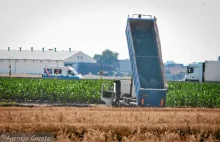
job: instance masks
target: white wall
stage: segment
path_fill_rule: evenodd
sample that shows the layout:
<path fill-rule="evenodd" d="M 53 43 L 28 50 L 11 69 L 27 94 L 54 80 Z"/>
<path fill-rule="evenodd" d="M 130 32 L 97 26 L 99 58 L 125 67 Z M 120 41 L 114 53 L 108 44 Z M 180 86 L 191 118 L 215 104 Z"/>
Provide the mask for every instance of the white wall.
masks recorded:
<path fill-rule="evenodd" d="M 48 65 L 52 65 L 63 66 L 64 64 L 64 62 L 62 61 L 58 61 L 40 60 L 10 60 L 0 60 L 0 73 L 9 73 L 9 64 L 11 64 L 11 69 L 12 73 L 31 73 L 42 74 L 43 72 L 43 66 Z"/>
<path fill-rule="evenodd" d="M 11 64 L 11 66 L 15 66 L 15 61 L 14 60 L 10 60 L 10 63 L 9 60 L 0 60 L 0 73 L 9 73 L 9 64 Z M 14 68 L 13 67 L 13 69 L 14 69 Z M 13 70 L 12 71 L 13 73 Z"/>
<path fill-rule="evenodd" d="M 89 56 L 80 51 L 81 52 L 79 52 L 68 58 L 63 61 L 66 63 L 75 63 L 79 62 L 90 63 L 96 63 L 96 60 Z"/>

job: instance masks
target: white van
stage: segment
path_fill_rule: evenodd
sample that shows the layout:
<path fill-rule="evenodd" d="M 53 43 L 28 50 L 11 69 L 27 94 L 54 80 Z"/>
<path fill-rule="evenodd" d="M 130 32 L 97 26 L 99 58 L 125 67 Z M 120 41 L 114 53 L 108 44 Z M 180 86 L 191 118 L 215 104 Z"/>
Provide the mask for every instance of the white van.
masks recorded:
<path fill-rule="evenodd" d="M 77 80 L 82 79 L 82 75 L 77 73 L 77 71 L 75 71 L 72 67 L 68 66 L 44 66 L 44 73 L 42 74 L 42 78 L 51 78 L 66 79 L 75 79 Z"/>

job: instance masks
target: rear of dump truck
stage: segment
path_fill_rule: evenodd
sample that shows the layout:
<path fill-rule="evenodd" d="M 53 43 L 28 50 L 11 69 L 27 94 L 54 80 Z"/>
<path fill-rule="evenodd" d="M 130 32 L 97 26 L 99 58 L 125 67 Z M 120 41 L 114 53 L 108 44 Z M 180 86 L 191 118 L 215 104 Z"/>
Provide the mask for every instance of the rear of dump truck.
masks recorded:
<path fill-rule="evenodd" d="M 166 95 L 167 91 L 165 87 L 166 81 L 165 83 L 165 78 L 164 67 L 162 59 L 161 48 L 158 30 L 156 20 L 157 19 L 148 15 L 140 15 L 136 18 L 133 17 L 137 15 L 132 15 L 132 17 L 127 19 L 126 34 L 129 53 L 131 65 L 134 84 L 135 91 L 137 102 L 139 106 L 161 107 L 165 107 Z"/>

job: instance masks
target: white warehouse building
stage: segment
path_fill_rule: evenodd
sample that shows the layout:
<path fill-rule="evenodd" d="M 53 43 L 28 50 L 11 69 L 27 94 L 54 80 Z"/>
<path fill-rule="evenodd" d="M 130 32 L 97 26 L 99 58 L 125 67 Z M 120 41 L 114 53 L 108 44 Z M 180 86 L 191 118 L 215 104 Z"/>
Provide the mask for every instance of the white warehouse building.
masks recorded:
<path fill-rule="evenodd" d="M 10 46 L 7 50 L 0 50 L 0 73 L 9 73 L 9 66 L 11 66 L 11 73 L 14 74 L 42 74 L 43 72 L 43 68 L 45 65 L 49 65 L 64 66 L 64 63 L 76 63 L 81 62 L 92 63 L 96 63 L 96 60 L 95 60 L 89 56 L 80 51 L 71 51 L 71 48 L 69 48 L 69 51 L 57 51 L 56 48 L 47 50 L 43 50 L 45 49 L 43 47 L 42 50 L 33 50 L 33 48 L 30 49 L 32 50 L 22 50 L 20 46 L 20 50 L 10 50 Z"/>

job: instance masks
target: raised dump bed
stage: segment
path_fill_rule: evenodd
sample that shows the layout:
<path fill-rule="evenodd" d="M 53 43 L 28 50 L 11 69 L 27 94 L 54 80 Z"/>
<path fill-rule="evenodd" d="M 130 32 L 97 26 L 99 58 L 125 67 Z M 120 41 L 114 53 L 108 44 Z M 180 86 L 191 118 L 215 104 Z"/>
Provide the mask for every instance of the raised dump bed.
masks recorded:
<path fill-rule="evenodd" d="M 126 33 L 128 45 L 130 60 L 132 69 L 135 91 L 138 105 L 145 106 L 165 106 L 166 94 L 164 69 L 162 59 L 160 43 L 159 35 L 156 22 L 156 17 L 152 18 L 151 16 L 147 17 L 141 18 L 141 15 L 138 15 L 138 18 L 128 18 L 127 21 Z"/>

